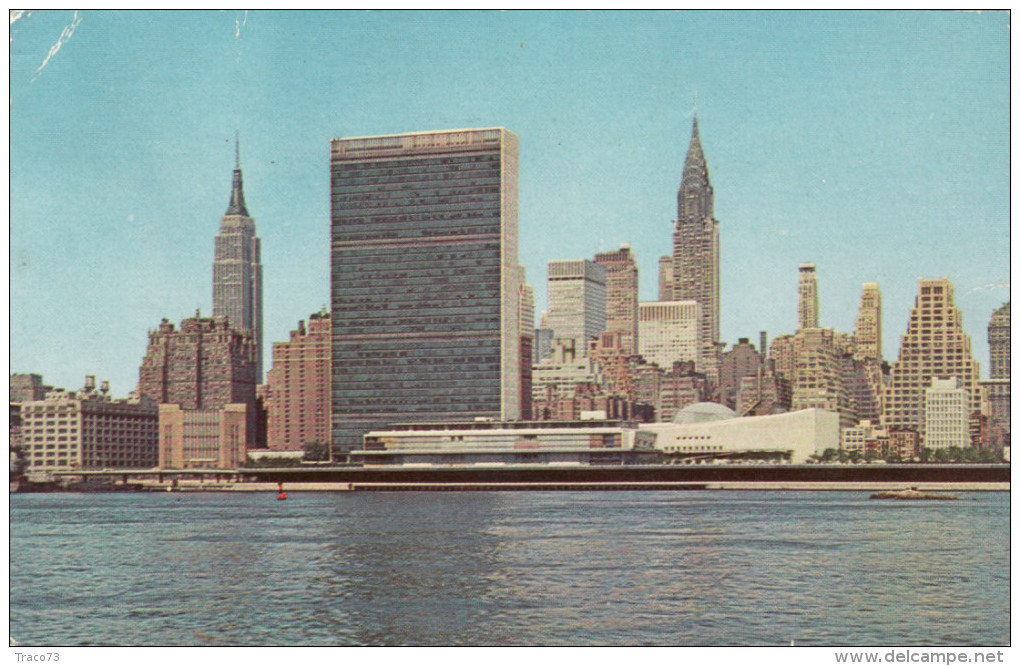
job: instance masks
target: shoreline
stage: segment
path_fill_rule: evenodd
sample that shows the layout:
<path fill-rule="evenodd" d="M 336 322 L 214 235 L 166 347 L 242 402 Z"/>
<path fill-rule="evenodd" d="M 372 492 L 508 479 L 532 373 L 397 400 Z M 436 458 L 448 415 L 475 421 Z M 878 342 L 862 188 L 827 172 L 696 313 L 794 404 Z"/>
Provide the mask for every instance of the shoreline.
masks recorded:
<path fill-rule="evenodd" d="M 677 483 L 611 482 L 597 483 L 575 482 L 521 483 L 505 482 L 475 483 L 297 482 L 284 484 L 283 489 L 286 493 L 317 492 L 410 492 L 589 491 L 809 491 L 836 492 L 872 492 L 915 488 L 923 492 L 1010 492 L 1010 482 L 933 482 L 925 483 L 832 481 L 824 482 L 768 481 L 723 481 L 704 483 L 681 482 Z M 151 481 L 131 485 L 136 487 L 118 492 L 250 492 L 278 493 L 280 488 L 275 482 L 220 482 L 180 481 L 175 488 L 168 483 Z M 93 492 L 97 491 L 69 489 L 52 492 Z"/>

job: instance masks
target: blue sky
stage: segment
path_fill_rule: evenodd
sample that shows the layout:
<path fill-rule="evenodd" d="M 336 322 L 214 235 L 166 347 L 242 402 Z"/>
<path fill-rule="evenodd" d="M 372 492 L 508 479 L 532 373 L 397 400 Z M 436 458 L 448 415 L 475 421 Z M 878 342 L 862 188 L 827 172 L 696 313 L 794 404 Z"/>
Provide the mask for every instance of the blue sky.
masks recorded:
<path fill-rule="evenodd" d="M 913 12 L 227 12 L 32 11 L 10 25 L 10 371 L 37 373 L 56 386 L 80 388 L 86 373 L 110 380 L 117 397 L 133 390 L 150 331 L 165 317 L 176 323 L 197 311 L 210 315 L 213 241 L 229 199 L 235 131 L 240 131 L 246 199 L 263 246 L 266 368 L 272 344 L 329 301 L 329 139 L 339 137 L 472 127 L 504 126 L 520 137 L 520 257 L 542 310 L 548 261 L 586 257 L 629 243 L 638 258 L 642 301 L 657 299 L 657 258 L 670 252 L 676 197 L 697 97 L 699 126 L 713 185 L 721 238 L 721 336 L 727 342 L 795 331 L 798 264 L 817 263 L 821 325 L 851 332 L 863 282 L 878 282 L 883 294 L 884 357 L 895 360 L 920 278 L 951 278 L 977 360 L 987 377 L 986 326 L 993 310 L 1009 298 L 1009 16 L 1005 13 Z"/>

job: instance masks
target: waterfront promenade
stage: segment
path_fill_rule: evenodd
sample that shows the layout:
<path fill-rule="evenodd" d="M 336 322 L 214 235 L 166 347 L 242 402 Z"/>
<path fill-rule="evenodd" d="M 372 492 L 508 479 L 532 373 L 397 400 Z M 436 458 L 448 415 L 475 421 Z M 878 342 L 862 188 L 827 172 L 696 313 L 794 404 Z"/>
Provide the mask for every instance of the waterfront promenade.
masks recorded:
<path fill-rule="evenodd" d="M 704 465 L 564 466 L 523 465 L 519 466 L 369 467 L 331 466 L 268 468 L 165 470 L 112 470 L 55 473 L 54 479 L 63 483 L 104 483 L 138 490 L 265 491 L 277 489 L 281 482 L 287 491 L 410 490 L 846 490 L 887 490 L 913 486 L 923 490 L 1010 490 L 1010 466 L 1006 464 L 978 465 L 949 464 L 937 465 L 901 464 L 819 465 L 760 464 L 756 465 Z"/>

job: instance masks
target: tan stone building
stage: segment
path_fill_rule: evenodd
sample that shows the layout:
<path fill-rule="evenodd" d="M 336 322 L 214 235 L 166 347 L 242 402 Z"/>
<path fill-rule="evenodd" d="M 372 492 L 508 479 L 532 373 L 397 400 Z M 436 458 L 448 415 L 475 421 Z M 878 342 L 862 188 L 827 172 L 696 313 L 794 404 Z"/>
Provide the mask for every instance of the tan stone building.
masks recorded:
<path fill-rule="evenodd" d="M 882 360 L 882 348 L 881 295 L 878 283 L 870 282 L 863 285 L 861 299 L 853 333 L 854 345 L 854 357 L 859 360 L 870 359 Z"/>
<path fill-rule="evenodd" d="M 222 469 L 232 469 L 242 464 L 247 459 L 247 406 L 242 404 L 229 404 L 217 409 L 183 409 L 177 405 L 163 404 L 159 406 L 159 465 L 161 469 L 209 468 Z"/>
<path fill-rule="evenodd" d="M 60 389 L 51 391 L 41 400 L 31 400 L 20 404 L 22 451 L 30 472 L 89 470 L 112 468 L 154 468 L 157 463 L 157 409 L 155 403 L 147 400 L 112 400 L 106 381 L 97 392 L 94 377 L 89 375 L 82 391 L 70 392 Z"/>
<path fill-rule="evenodd" d="M 209 466 L 213 457 L 208 451 L 210 437 L 221 432 L 219 423 L 235 423 L 239 411 L 243 412 L 244 428 L 226 431 L 219 443 L 223 450 L 216 460 L 244 460 L 248 448 L 261 448 L 264 444 L 256 440 L 257 416 L 255 372 L 255 348 L 251 331 L 239 331 L 231 327 L 226 318 L 196 318 L 182 320 L 180 331 L 164 318 L 157 330 L 150 332 L 148 348 L 141 367 L 137 394 L 165 406 L 174 406 L 179 409 L 160 409 L 160 463 L 174 467 Z M 237 435 L 242 436 L 240 454 L 235 451 Z M 230 413 L 212 417 L 221 410 Z"/>
<path fill-rule="evenodd" d="M 970 339 L 963 331 L 962 315 L 955 305 L 953 285 L 948 278 L 930 280 L 921 280 L 906 332 L 902 337 L 898 360 L 892 364 L 889 382 L 885 390 L 882 421 L 889 428 L 910 429 L 920 433 L 923 441 L 925 422 L 925 391 L 931 384 L 933 378 L 956 378 L 968 395 L 967 408 L 968 416 L 982 413 L 983 391 L 979 383 L 979 367 L 971 355 Z"/>
<path fill-rule="evenodd" d="M 606 332 L 619 332 L 621 348 L 626 355 L 636 354 L 638 349 L 638 313 L 639 297 L 638 268 L 629 246 L 625 244 L 615 251 L 596 254 L 594 261 L 606 269 Z"/>
<path fill-rule="evenodd" d="M 819 304 L 817 286 L 816 267 L 815 263 L 802 263 L 799 267 L 798 298 L 798 330 L 808 328 L 819 328 Z"/>

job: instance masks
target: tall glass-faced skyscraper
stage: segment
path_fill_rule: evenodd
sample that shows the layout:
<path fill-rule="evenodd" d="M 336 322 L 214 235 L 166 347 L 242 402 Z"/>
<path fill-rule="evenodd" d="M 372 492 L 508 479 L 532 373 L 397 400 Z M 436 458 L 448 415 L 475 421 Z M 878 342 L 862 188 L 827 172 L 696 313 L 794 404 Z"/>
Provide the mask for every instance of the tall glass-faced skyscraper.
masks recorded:
<path fill-rule="evenodd" d="M 331 150 L 332 429 L 334 453 L 362 448 L 362 435 L 369 430 L 400 422 L 470 420 L 475 418 L 516 419 L 520 413 L 520 339 L 519 296 L 522 279 L 518 264 L 517 137 L 503 128 L 433 132 L 333 140 Z"/>
<path fill-rule="evenodd" d="M 226 212 L 221 219 L 220 233 L 215 237 L 215 251 L 213 269 L 213 317 L 227 317 L 231 328 L 252 332 L 255 345 L 256 363 L 255 383 L 262 383 L 262 333 L 263 325 L 262 302 L 262 269 L 260 255 L 260 241 L 255 235 L 255 221 L 249 214 L 245 204 L 238 143 L 236 150 L 236 160 L 230 201 Z"/>

